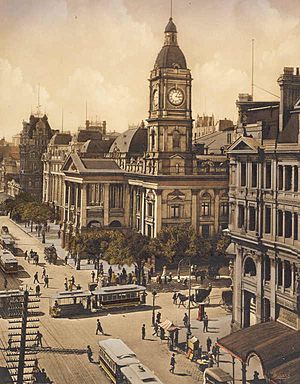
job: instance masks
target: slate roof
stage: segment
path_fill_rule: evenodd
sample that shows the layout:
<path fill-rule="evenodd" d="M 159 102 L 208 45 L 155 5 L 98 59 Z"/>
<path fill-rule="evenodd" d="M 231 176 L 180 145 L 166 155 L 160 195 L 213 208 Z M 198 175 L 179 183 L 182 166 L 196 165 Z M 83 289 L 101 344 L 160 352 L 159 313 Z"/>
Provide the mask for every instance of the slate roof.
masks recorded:
<path fill-rule="evenodd" d="M 111 146 L 114 141 L 114 139 L 109 139 L 111 140 L 89 140 L 85 142 L 81 149 L 82 154 L 83 153 L 90 154 L 104 153 L 108 153 Z"/>
<path fill-rule="evenodd" d="M 187 65 L 185 57 L 178 45 L 164 45 L 158 55 L 156 60 L 155 65 L 156 66 L 160 68 L 174 68 L 175 65 L 177 65 L 182 69 L 186 69 Z"/>
<path fill-rule="evenodd" d="M 240 330 L 222 338 L 217 343 L 230 354 L 245 362 L 252 353 L 256 354 L 260 359 L 265 375 L 275 383 L 288 384 L 299 384 L 300 370 L 300 332 L 292 329 L 278 322 L 270 321 L 271 322 L 262 323 Z"/>
<path fill-rule="evenodd" d="M 70 142 L 72 138 L 72 137 L 70 133 L 66 133 L 60 132 L 62 133 L 57 133 L 51 138 L 50 143 L 50 144 L 55 145 L 68 145 Z"/>
<path fill-rule="evenodd" d="M 136 154 L 141 153 L 141 154 L 145 152 L 147 148 L 147 128 L 141 127 L 136 128 L 131 128 L 124 132 L 119 135 L 115 140 L 111 146 L 109 152 L 113 152 L 117 148 L 120 153 L 132 153 Z"/>

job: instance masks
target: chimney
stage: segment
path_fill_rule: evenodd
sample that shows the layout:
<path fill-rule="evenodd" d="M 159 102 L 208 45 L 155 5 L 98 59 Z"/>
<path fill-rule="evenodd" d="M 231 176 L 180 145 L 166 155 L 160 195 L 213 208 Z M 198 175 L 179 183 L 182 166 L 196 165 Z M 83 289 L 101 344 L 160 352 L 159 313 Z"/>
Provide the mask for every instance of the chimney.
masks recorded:
<path fill-rule="evenodd" d="M 294 69 L 293 67 L 284 67 L 283 74 L 279 77 L 278 82 L 280 89 L 280 101 L 279 124 L 279 130 L 282 131 L 287 123 L 289 117 L 289 113 L 293 108 L 296 102 L 300 96 L 300 81 L 299 68 Z"/>
<path fill-rule="evenodd" d="M 104 136 L 106 133 L 106 121 L 103 121 L 102 124 L 102 132 Z"/>

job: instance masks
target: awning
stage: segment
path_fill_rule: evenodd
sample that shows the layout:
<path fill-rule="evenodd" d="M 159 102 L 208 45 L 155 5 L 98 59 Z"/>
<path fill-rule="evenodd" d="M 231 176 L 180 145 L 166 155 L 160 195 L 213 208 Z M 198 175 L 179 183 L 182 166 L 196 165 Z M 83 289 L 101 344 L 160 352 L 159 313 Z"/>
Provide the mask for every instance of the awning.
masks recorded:
<path fill-rule="evenodd" d="M 173 331 L 181 329 L 179 327 L 174 325 L 172 321 L 168 320 L 168 319 L 163 322 L 159 324 L 160 328 L 162 328 L 166 331 L 172 332 Z"/>
<path fill-rule="evenodd" d="M 255 354 L 260 359 L 265 376 L 274 383 L 287 384 L 299 384 L 300 370 L 300 332 L 292 329 L 278 322 L 272 321 L 264 323 L 257 324 L 248 328 L 243 329 L 222 338 L 218 342 L 219 346 L 233 356 L 245 363 L 246 363 L 251 355 Z"/>

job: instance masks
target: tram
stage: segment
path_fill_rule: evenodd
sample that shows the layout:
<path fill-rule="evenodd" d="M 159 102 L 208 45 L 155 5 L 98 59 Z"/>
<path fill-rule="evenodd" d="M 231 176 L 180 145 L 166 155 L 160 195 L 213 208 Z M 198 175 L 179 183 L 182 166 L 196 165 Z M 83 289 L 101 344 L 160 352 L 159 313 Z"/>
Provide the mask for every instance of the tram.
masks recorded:
<path fill-rule="evenodd" d="M 9 274 L 12 273 L 17 273 L 18 271 L 18 262 L 15 256 L 9 251 L 5 249 L 1 250 L 0 251 L 0 267 L 4 272 Z"/>
<path fill-rule="evenodd" d="M 138 363 L 140 364 L 132 364 L 132 365 L 121 368 L 122 378 L 122 383 L 127 384 L 141 384 L 145 383 L 152 384 L 163 384 L 159 379 L 151 370 L 143 365 L 144 364 Z"/>
<path fill-rule="evenodd" d="M 139 364 L 139 360 L 137 358 L 135 354 L 122 340 L 118 339 L 107 339 L 99 342 L 99 364 L 111 381 L 115 384 L 124 384 L 123 375 L 121 371 L 122 367 L 127 367 L 133 364 Z"/>
<path fill-rule="evenodd" d="M 112 286 L 97 288 L 92 292 L 93 298 L 93 304 L 95 308 L 99 309 L 116 308 L 120 308 L 134 306 L 138 306 L 145 303 L 146 291 L 146 287 L 132 284 L 127 285 L 122 285 Z"/>
<path fill-rule="evenodd" d="M 66 317 L 74 315 L 89 313 L 90 312 L 91 296 L 92 295 L 90 291 L 76 290 L 71 291 L 67 291 L 59 292 L 50 297 L 49 314 L 53 317 Z"/>

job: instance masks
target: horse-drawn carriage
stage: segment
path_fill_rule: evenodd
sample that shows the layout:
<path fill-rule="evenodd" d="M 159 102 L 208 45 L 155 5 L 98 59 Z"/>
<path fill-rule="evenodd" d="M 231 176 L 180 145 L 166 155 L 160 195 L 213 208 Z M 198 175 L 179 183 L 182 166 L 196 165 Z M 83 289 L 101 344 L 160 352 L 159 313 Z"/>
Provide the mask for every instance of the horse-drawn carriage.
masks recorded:
<path fill-rule="evenodd" d="M 191 304 L 199 305 L 200 303 L 204 303 L 209 304 L 210 300 L 209 296 L 211 292 L 212 288 L 212 284 L 209 284 L 207 289 L 202 286 L 198 286 L 192 287 L 192 292 L 193 292 L 190 297 L 188 296 L 179 292 L 177 296 L 178 306 L 182 305 L 185 306 L 185 302 L 186 302 L 190 299 Z"/>
<path fill-rule="evenodd" d="M 57 260 L 57 253 L 56 249 L 54 245 L 52 245 L 48 247 L 45 247 L 44 252 L 46 262 L 47 260 L 51 265 L 51 263 L 56 264 Z"/>
<path fill-rule="evenodd" d="M 233 291 L 231 287 L 230 288 L 224 289 L 222 292 L 222 298 L 220 302 L 220 305 L 226 309 L 226 310 L 230 311 L 232 310 L 233 296 Z"/>

